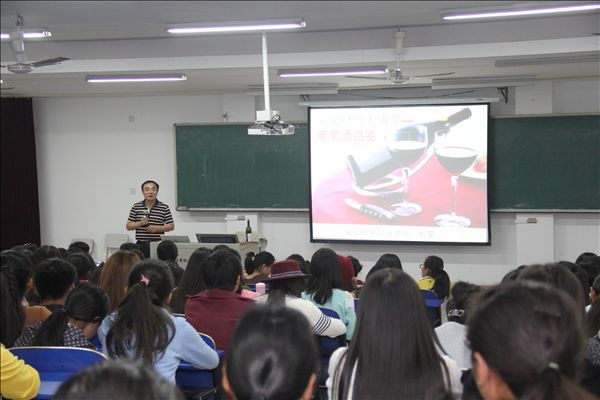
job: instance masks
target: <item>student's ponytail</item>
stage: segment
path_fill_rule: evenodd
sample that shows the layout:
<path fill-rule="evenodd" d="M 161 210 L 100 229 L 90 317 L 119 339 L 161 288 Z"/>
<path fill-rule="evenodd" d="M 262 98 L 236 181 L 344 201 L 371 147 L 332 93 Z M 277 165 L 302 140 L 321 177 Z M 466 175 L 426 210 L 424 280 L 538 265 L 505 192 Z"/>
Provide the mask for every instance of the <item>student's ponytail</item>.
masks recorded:
<path fill-rule="evenodd" d="M 64 335 L 68 327 L 68 311 L 64 308 L 60 308 L 52 313 L 42 324 L 32 341 L 31 346 L 64 346 Z"/>
<path fill-rule="evenodd" d="M 137 264 L 129 274 L 128 283 L 128 293 L 117 311 L 117 315 L 106 337 L 107 351 L 110 357 L 127 356 L 127 349 L 133 349 L 133 355 L 135 359 L 142 358 L 145 362 L 153 363 L 159 354 L 163 352 L 174 337 L 175 329 L 174 323 L 168 313 L 163 307 L 166 300 L 174 285 L 172 276 L 165 262 L 153 260 L 146 260 Z"/>
<path fill-rule="evenodd" d="M 430 275 L 434 280 L 434 284 L 431 290 L 440 298 L 446 298 L 449 296 L 450 286 L 450 279 L 448 275 L 444 269 L 444 264 L 443 259 L 435 255 L 431 255 L 426 258 L 424 262 L 424 266 L 430 270 Z"/>
<path fill-rule="evenodd" d="M 251 274 L 255 271 L 257 267 L 254 262 L 255 254 L 254 252 L 248 252 L 246 255 L 244 262 L 244 269 L 247 275 Z"/>

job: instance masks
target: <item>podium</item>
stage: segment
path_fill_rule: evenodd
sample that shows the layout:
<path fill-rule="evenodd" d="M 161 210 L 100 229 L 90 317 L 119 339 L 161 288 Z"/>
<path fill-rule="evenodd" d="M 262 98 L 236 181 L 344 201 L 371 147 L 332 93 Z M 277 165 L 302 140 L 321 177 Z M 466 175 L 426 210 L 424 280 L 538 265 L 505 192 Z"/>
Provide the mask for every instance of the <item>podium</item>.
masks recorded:
<path fill-rule="evenodd" d="M 224 245 L 237 251 L 241 255 L 242 261 L 242 266 L 247 253 L 252 252 L 256 253 L 260 252 L 260 241 L 247 241 L 249 242 L 233 243 L 200 243 L 196 242 L 190 243 L 175 243 L 178 249 L 178 257 L 177 262 L 182 268 L 186 268 L 189 258 L 194 251 L 198 248 L 203 247 L 211 249 L 219 245 Z M 156 241 L 154 242 L 150 242 L 150 259 L 157 259 L 157 247 L 160 242 Z"/>

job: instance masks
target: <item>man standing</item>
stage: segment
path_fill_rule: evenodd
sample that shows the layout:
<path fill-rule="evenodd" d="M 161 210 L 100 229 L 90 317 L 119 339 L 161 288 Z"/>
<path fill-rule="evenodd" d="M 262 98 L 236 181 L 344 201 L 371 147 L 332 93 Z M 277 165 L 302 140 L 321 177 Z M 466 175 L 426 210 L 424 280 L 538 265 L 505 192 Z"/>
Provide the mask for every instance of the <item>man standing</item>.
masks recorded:
<path fill-rule="evenodd" d="M 147 180 L 141 186 L 144 200 L 135 203 L 131 208 L 126 226 L 126 230 L 135 230 L 135 237 L 138 245 L 147 259 L 150 255 L 150 241 L 160 241 L 160 235 L 165 233 L 174 229 L 174 222 L 169 208 L 166 204 L 159 201 L 157 197 L 159 186 L 155 181 Z"/>

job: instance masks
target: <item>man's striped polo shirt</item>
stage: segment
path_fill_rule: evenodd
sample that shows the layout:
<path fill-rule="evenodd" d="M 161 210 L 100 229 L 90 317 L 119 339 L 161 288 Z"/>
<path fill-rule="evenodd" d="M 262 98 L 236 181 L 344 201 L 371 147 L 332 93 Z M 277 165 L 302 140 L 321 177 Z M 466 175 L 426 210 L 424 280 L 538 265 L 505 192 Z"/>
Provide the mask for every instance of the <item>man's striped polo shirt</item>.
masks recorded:
<path fill-rule="evenodd" d="M 147 208 L 144 200 L 135 203 L 132 207 L 129 214 L 128 221 L 134 222 L 138 222 L 146 215 L 148 214 L 149 224 L 152 225 L 162 226 L 166 224 L 173 224 L 174 222 L 169 208 L 165 203 L 161 202 L 157 199 L 155 205 L 150 209 Z M 135 230 L 135 238 L 139 241 L 160 241 L 160 236 L 164 233 L 151 233 L 147 231 L 146 227 L 142 227 Z"/>

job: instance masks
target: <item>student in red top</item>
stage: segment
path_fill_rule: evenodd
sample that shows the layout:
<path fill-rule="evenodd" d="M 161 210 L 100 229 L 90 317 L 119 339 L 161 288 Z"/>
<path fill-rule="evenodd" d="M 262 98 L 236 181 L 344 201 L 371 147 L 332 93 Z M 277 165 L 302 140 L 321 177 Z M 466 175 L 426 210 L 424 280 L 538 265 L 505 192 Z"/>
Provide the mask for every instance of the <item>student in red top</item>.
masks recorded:
<path fill-rule="evenodd" d="M 241 283 L 241 274 L 242 268 L 240 259 L 229 250 L 220 250 L 211 254 L 201 267 L 202 273 L 207 289 L 189 297 L 185 305 L 185 318 L 197 331 L 207 334 L 213 338 L 218 349 L 227 349 L 237 322 L 249 308 L 255 304 L 253 300 L 242 296 L 236 293 L 236 289 Z"/>

